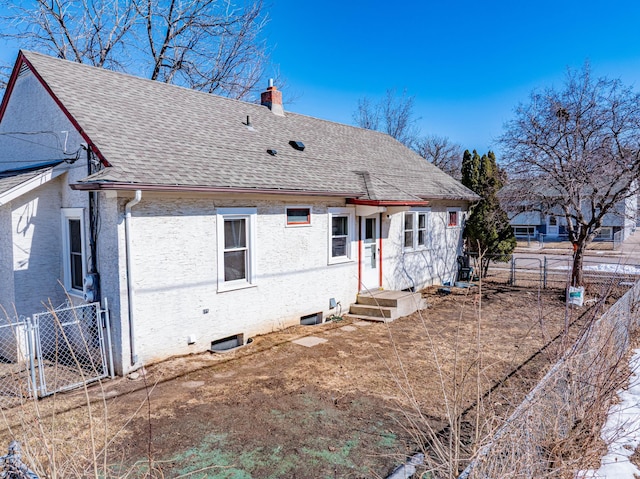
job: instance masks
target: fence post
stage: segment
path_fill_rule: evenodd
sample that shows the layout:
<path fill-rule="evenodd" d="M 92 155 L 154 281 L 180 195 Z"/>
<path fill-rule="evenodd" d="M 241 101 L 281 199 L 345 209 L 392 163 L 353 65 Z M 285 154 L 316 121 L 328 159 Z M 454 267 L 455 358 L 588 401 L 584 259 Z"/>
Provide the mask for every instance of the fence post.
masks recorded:
<path fill-rule="evenodd" d="M 36 362 L 35 339 L 35 328 L 34 323 L 31 317 L 26 317 L 27 341 L 27 346 L 29 358 L 28 361 L 30 373 L 31 391 L 30 391 L 33 398 L 38 398 L 38 389 L 36 377 L 36 369 L 37 367 Z"/>
<path fill-rule="evenodd" d="M 515 286 L 516 282 L 515 271 L 515 264 L 516 258 L 512 256 L 511 261 L 511 265 L 510 284 L 514 286 Z"/>
<path fill-rule="evenodd" d="M 543 273 L 543 289 L 546 289 L 547 287 L 547 274 L 548 264 L 546 255 L 544 256 Z"/>

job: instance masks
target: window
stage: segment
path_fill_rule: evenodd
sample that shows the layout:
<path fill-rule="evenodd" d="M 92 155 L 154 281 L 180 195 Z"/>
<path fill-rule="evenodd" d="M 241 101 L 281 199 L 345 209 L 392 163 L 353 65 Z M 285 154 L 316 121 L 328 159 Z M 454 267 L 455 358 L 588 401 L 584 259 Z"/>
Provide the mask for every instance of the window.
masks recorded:
<path fill-rule="evenodd" d="M 255 282 L 255 256 L 254 252 L 255 246 L 255 225 L 257 213 L 256 208 L 226 208 L 217 210 L 218 256 L 218 290 L 223 291 L 252 286 Z"/>
<path fill-rule="evenodd" d="M 597 234 L 595 239 L 600 240 L 611 240 L 613 237 L 613 231 L 612 227 L 601 227 Z"/>
<path fill-rule="evenodd" d="M 427 232 L 426 223 L 426 213 L 418 213 L 417 220 L 418 218 L 418 223 L 417 227 L 418 231 L 418 246 L 426 246 L 426 236 Z"/>
<path fill-rule="evenodd" d="M 404 212 L 404 222 L 403 249 L 412 249 L 423 248 L 427 246 L 427 212 Z"/>
<path fill-rule="evenodd" d="M 311 209 L 308 207 L 286 207 L 286 226 L 296 226 L 311 225 Z"/>
<path fill-rule="evenodd" d="M 405 249 L 414 249 L 414 224 L 415 214 L 411 212 L 405 212 L 404 217 L 404 242 L 403 244 Z"/>
<path fill-rule="evenodd" d="M 459 225 L 460 210 L 448 210 L 447 213 L 447 219 L 448 217 L 447 226 L 450 227 L 458 227 Z"/>
<path fill-rule="evenodd" d="M 514 235 L 517 237 L 535 237 L 536 235 L 536 227 L 534 226 L 515 226 L 513 227 L 514 231 Z"/>
<path fill-rule="evenodd" d="M 82 208 L 62 208 L 62 215 L 63 264 L 64 286 L 68 292 L 82 294 L 84 289 L 83 281 L 86 273 L 85 268 L 84 221 Z"/>
<path fill-rule="evenodd" d="M 329 208 L 329 264 L 352 260 L 353 250 L 352 242 L 355 229 L 355 221 L 353 209 L 347 208 Z"/>

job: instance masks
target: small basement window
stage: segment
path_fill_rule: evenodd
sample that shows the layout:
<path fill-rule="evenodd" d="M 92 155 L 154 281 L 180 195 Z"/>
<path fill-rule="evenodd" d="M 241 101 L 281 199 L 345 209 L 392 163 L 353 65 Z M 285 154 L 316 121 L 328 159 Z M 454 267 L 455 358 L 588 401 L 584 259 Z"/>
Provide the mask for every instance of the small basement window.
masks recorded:
<path fill-rule="evenodd" d="M 286 210 L 286 222 L 287 226 L 294 226 L 309 225 L 311 222 L 311 209 L 308 207 L 287 207 Z"/>
<path fill-rule="evenodd" d="M 316 313 L 315 313 L 303 316 L 300 319 L 300 324 L 303 325 L 313 325 L 322 324 L 323 320 L 323 314 L 320 312 Z"/>
<path fill-rule="evenodd" d="M 223 352 L 231 350 L 239 347 L 244 345 L 244 334 L 239 334 L 231 336 L 211 342 L 210 352 Z"/>

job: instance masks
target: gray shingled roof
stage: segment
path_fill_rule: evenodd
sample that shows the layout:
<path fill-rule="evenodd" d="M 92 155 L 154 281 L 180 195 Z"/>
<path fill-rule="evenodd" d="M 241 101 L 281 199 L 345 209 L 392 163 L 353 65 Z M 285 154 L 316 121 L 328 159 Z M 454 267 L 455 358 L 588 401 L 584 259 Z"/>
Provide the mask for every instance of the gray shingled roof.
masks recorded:
<path fill-rule="evenodd" d="M 112 166 L 91 177 L 87 181 L 132 183 L 136 185 L 177 185 L 191 187 L 237 188 L 253 190 L 284 190 L 336 194 L 363 199 L 406 201 L 435 198 L 476 199 L 475 194 L 388 135 L 289 112 L 284 117 L 276 115 L 263 106 L 225 98 L 29 52 L 22 53 Z M 298 151 L 288 144 L 292 140 L 304 142 L 305 151 Z M 252 129 L 245 125 L 248 114 L 251 119 Z M 369 183 L 365 183 L 362 172 L 369 173 Z M 268 148 L 277 150 L 277 156 L 267 153 Z"/>
<path fill-rule="evenodd" d="M 27 181 L 52 169 L 52 165 L 24 172 L 18 172 L 14 171 L 9 174 L 4 174 L 0 171 L 0 194 L 5 193 Z"/>

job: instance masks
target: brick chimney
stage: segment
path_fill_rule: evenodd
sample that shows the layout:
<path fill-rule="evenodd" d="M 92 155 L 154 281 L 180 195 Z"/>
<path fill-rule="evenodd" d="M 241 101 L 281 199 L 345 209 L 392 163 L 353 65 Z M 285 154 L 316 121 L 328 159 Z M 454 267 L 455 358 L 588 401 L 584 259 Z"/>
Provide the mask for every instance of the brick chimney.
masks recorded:
<path fill-rule="evenodd" d="M 268 88 L 265 92 L 261 93 L 261 105 L 266 106 L 275 114 L 280 116 L 284 116 L 284 112 L 282 100 L 282 92 L 278 91 L 276 87 L 273 84 L 273 79 L 270 79 Z"/>

